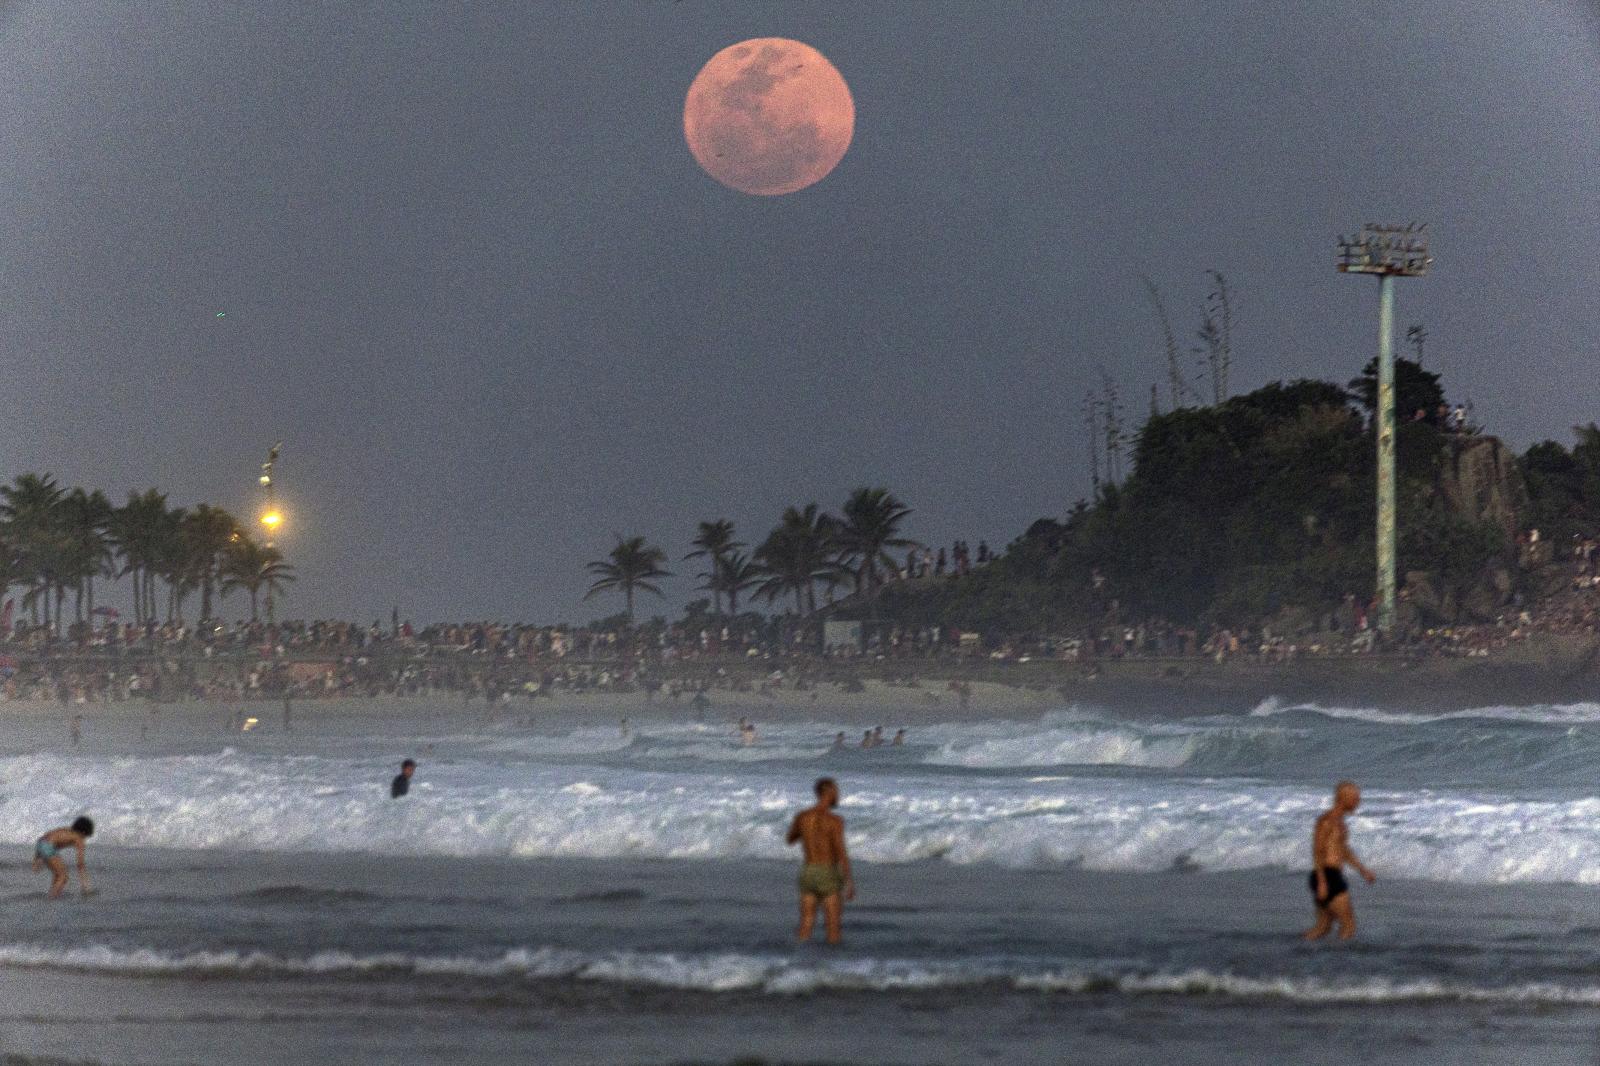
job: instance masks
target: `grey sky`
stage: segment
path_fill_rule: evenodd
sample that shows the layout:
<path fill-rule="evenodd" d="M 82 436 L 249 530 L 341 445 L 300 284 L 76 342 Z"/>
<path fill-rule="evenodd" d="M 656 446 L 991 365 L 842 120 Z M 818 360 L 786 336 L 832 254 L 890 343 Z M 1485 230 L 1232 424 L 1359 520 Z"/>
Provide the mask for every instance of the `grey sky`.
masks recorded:
<path fill-rule="evenodd" d="M 916 536 L 1001 543 L 1086 490 L 1078 401 L 1104 365 L 1138 410 L 1162 375 L 1159 337 L 1136 278 L 1148 271 L 1189 335 L 1211 266 L 1236 288 L 1236 390 L 1286 375 L 1349 379 L 1372 351 L 1376 287 L 1332 271 L 1333 238 L 1371 218 L 1432 222 L 1436 274 L 1401 286 L 1400 323 L 1427 323 L 1430 364 L 1518 447 L 1592 418 L 1600 334 L 1600 28 L 1579 0 L 1271 0 L 1068 3 L 163 3 L 0 1 L 0 474 L 42 469 L 114 494 L 149 485 L 248 511 L 255 463 L 279 436 L 293 528 L 284 545 L 301 573 L 293 613 L 432 617 L 590 618 L 612 606 L 577 602 L 612 532 L 643 533 L 681 557 L 696 519 L 729 516 L 754 540 L 789 502 L 836 505 L 854 484 L 887 484 L 916 508 Z M 765 34 L 803 39 L 828 55 L 850 83 L 858 109 L 854 145 L 828 180 L 787 198 L 749 198 L 700 172 L 681 139 L 681 98 L 702 63 L 726 44 Z"/>

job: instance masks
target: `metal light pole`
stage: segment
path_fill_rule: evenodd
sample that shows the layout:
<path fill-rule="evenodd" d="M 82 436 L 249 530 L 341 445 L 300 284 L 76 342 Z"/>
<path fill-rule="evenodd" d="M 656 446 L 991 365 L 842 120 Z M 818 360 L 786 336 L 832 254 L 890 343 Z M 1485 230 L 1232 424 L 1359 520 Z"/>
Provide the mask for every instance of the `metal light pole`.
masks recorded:
<path fill-rule="evenodd" d="M 262 466 L 258 481 L 263 490 L 265 501 L 260 520 L 267 533 L 265 547 L 274 548 L 273 537 L 283 520 L 282 514 L 277 505 L 273 476 L 273 472 L 282 444 L 280 440 L 270 448 L 267 460 Z M 265 606 L 269 624 L 275 621 L 273 587 L 269 579 L 266 589 Z"/>
<path fill-rule="evenodd" d="M 1425 276 L 1432 261 L 1427 249 L 1426 224 L 1386 225 L 1367 223 L 1357 238 L 1340 237 L 1337 268 L 1340 272 L 1377 275 L 1379 283 L 1378 385 L 1375 416 L 1377 444 L 1377 553 L 1378 630 L 1388 634 L 1395 623 L 1396 572 L 1396 495 L 1393 325 L 1394 315 L 1394 279 Z"/>

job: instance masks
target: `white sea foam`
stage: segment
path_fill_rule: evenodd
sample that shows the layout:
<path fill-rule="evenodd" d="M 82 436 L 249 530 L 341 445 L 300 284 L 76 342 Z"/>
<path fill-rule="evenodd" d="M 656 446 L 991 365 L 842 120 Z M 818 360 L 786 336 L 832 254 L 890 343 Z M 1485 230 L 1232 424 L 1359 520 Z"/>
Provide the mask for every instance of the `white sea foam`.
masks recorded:
<path fill-rule="evenodd" d="M 234 753 L 142 759 L 43 755 L 0 760 L 0 841 L 23 847 L 43 829 L 84 810 L 98 818 L 100 840 L 122 845 L 285 852 L 361 851 L 387 854 L 693 858 L 786 857 L 783 835 L 789 814 L 805 800 L 807 778 L 757 767 L 674 773 L 589 765 L 491 764 L 469 760 L 431 767 L 417 794 L 401 802 L 387 798 L 385 766 L 321 757 L 286 758 Z M 1325 789 L 1254 781 L 1084 777 L 931 777 L 912 767 L 848 782 L 845 805 L 855 853 L 868 861 L 903 862 L 930 859 L 1020 867 L 1071 864 L 1110 871 L 1223 870 L 1303 866 L 1306 827 L 1325 799 Z M 1371 790 L 1353 825 L 1365 855 L 1382 870 L 1442 881 L 1600 883 L 1600 797 L 1520 798 L 1500 792 Z"/>
<path fill-rule="evenodd" d="M 1112 765 L 1172 769 L 1183 766 L 1194 757 L 1200 737 L 1194 731 L 1143 729 L 1100 722 L 1084 721 L 1045 727 L 1011 727 L 1008 735 L 984 737 L 968 736 L 945 741 L 923 759 L 927 764 L 976 768 L 1029 768 L 1059 766 L 1099 766 Z"/>
<path fill-rule="evenodd" d="M 1275 999 L 1326 1004 L 1376 1004 L 1453 1001 L 1562 1006 L 1600 1006 L 1600 985 L 1539 982 L 1493 985 L 1425 978 L 1373 977 L 1343 981 L 1284 975 L 1246 975 L 1206 970 L 1116 972 L 1099 967 L 1042 967 L 1036 963 L 999 959 L 971 959 L 953 962 L 862 958 L 811 962 L 783 956 L 731 953 L 685 954 L 628 951 L 586 952 L 548 947 L 511 949 L 494 955 L 416 956 L 400 953 L 357 954 L 331 950 L 302 956 L 238 951 L 164 952 L 149 948 L 57 947 L 29 944 L 0 944 L 0 966 L 172 977 L 272 974 L 451 977 L 484 980 L 564 980 L 646 986 L 712 993 L 741 992 L 794 995 L 825 991 L 910 991 L 991 985 L 1047 993 Z"/>
<path fill-rule="evenodd" d="M 1403 726 L 1425 724 L 1444 721 L 1461 721 L 1480 720 L 1519 723 L 1561 725 L 1579 725 L 1600 722 L 1600 703 L 1584 702 L 1569 704 L 1540 704 L 1525 706 L 1507 706 L 1495 705 L 1433 714 L 1398 712 L 1374 708 L 1330 706 L 1313 703 L 1286 703 L 1277 699 L 1268 699 L 1250 711 L 1253 718 L 1266 718 L 1295 714 L 1316 714 L 1327 718 L 1355 720 L 1377 724 Z"/>

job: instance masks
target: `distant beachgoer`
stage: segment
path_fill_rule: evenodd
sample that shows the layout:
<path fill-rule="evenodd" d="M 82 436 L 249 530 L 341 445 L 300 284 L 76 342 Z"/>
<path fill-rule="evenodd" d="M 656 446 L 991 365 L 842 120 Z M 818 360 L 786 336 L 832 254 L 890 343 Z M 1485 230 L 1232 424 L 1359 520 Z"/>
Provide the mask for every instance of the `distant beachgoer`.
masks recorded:
<path fill-rule="evenodd" d="M 873 734 L 871 729 L 866 729 L 864 733 L 863 739 L 860 746 L 863 749 L 869 749 L 873 747 Z"/>
<path fill-rule="evenodd" d="M 902 727 L 896 733 L 892 741 L 892 746 L 903 746 L 906 738 L 906 730 Z"/>
<path fill-rule="evenodd" d="M 409 791 L 410 781 L 414 773 L 417 763 L 409 758 L 402 761 L 400 773 L 393 780 L 391 786 L 391 798 L 399 798 L 406 796 Z"/>
<path fill-rule="evenodd" d="M 873 742 L 871 746 L 876 747 L 881 746 L 885 743 L 884 736 L 884 728 L 880 725 L 873 730 L 872 738 Z"/>
<path fill-rule="evenodd" d="M 1369 885 L 1375 881 L 1375 875 L 1361 863 L 1349 845 L 1345 817 L 1358 809 L 1361 797 L 1358 787 L 1350 781 L 1342 781 L 1336 786 L 1333 805 L 1316 819 L 1312 841 L 1313 869 L 1308 882 L 1317 907 L 1316 924 L 1303 935 L 1308 941 L 1323 938 L 1337 923 L 1341 940 L 1355 937 L 1356 923 L 1351 899 L 1343 870 L 1346 865 L 1354 867 Z"/>
<path fill-rule="evenodd" d="M 832 751 L 840 751 L 846 749 L 846 737 L 845 732 L 841 731 L 836 734 L 833 744 Z"/>
<path fill-rule="evenodd" d="M 87 896 L 93 892 L 87 874 L 85 862 L 85 846 L 88 838 L 94 834 L 95 826 L 91 818 L 79 816 L 71 825 L 50 830 L 37 839 L 31 868 L 36 872 L 45 867 L 51 871 L 53 879 L 48 893 L 50 898 L 60 898 L 68 883 L 67 868 L 59 852 L 67 848 L 76 848 L 78 878 L 82 895 Z"/>
<path fill-rule="evenodd" d="M 741 729 L 741 741 L 742 745 L 747 747 L 752 746 L 757 742 L 757 730 L 753 723 L 745 721 Z"/>
<path fill-rule="evenodd" d="M 623 739 L 629 739 L 631 736 L 631 731 L 629 719 L 625 717 L 621 719 L 620 728 L 620 734 Z"/>
<path fill-rule="evenodd" d="M 799 877 L 800 917 L 797 939 L 802 942 L 809 940 L 813 932 L 819 903 L 825 918 L 827 942 L 833 944 L 840 943 L 843 901 L 855 899 L 855 889 L 845 842 L 844 821 L 832 811 L 839 803 L 839 788 L 833 779 L 824 777 L 816 781 L 814 787 L 817 803 L 794 817 L 786 838 L 787 844 L 802 843 L 803 863 Z"/>

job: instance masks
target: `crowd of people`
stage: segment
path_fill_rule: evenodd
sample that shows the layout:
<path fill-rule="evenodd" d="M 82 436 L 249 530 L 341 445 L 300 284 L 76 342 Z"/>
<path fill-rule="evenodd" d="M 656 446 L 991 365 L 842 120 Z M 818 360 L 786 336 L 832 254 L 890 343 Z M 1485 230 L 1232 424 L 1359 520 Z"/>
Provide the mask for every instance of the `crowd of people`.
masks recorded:
<path fill-rule="evenodd" d="M 831 616 L 689 615 L 674 623 L 656 619 L 630 628 L 604 623 L 576 626 L 475 621 L 415 626 L 394 611 L 386 624 L 335 620 L 133 625 L 114 620 L 71 626 L 64 635 L 21 620 L 0 637 L 0 698 L 96 702 L 108 700 L 458 694 L 467 699 L 547 696 L 558 692 L 633 691 L 676 697 L 715 687 L 752 691 L 807 684 L 806 676 L 849 675 L 856 664 L 920 660 L 1006 662 L 1057 660 L 1088 664 L 1125 660 L 1209 660 L 1274 663 L 1301 658 L 1383 654 L 1414 657 L 1489 657 L 1537 635 L 1600 635 L 1600 544 L 1576 537 L 1569 549 L 1536 551 L 1551 591 L 1530 600 L 1515 596 L 1495 621 L 1424 625 L 1413 610 L 1399 634 L 1379 639 L 1375 606 L 1350 595 L 1333 609 L 1259 625 L 1202 627 L 1152 619 L 1122 623 L 1113 599 L 1105 622 L 1086 633 L 994 637 L 945 626 L 874 622 L 845 623 L 845 638 L 827 632 Z M 908 561 L 906 575 L 961 573 L 970 565 L 967 545 L 958 541 L 948 558 L 917 549 Z M 1518 539 L 1526 548 L 1547 543 L 1532 529 Z M 734 662 L 765 664 L 759 669 L 720 670 Z M 993 558 L 981 540 L 974 558 L 981 564 Z M 766 681 L 749 681 L 769 665 L 774 668 Z"/>

